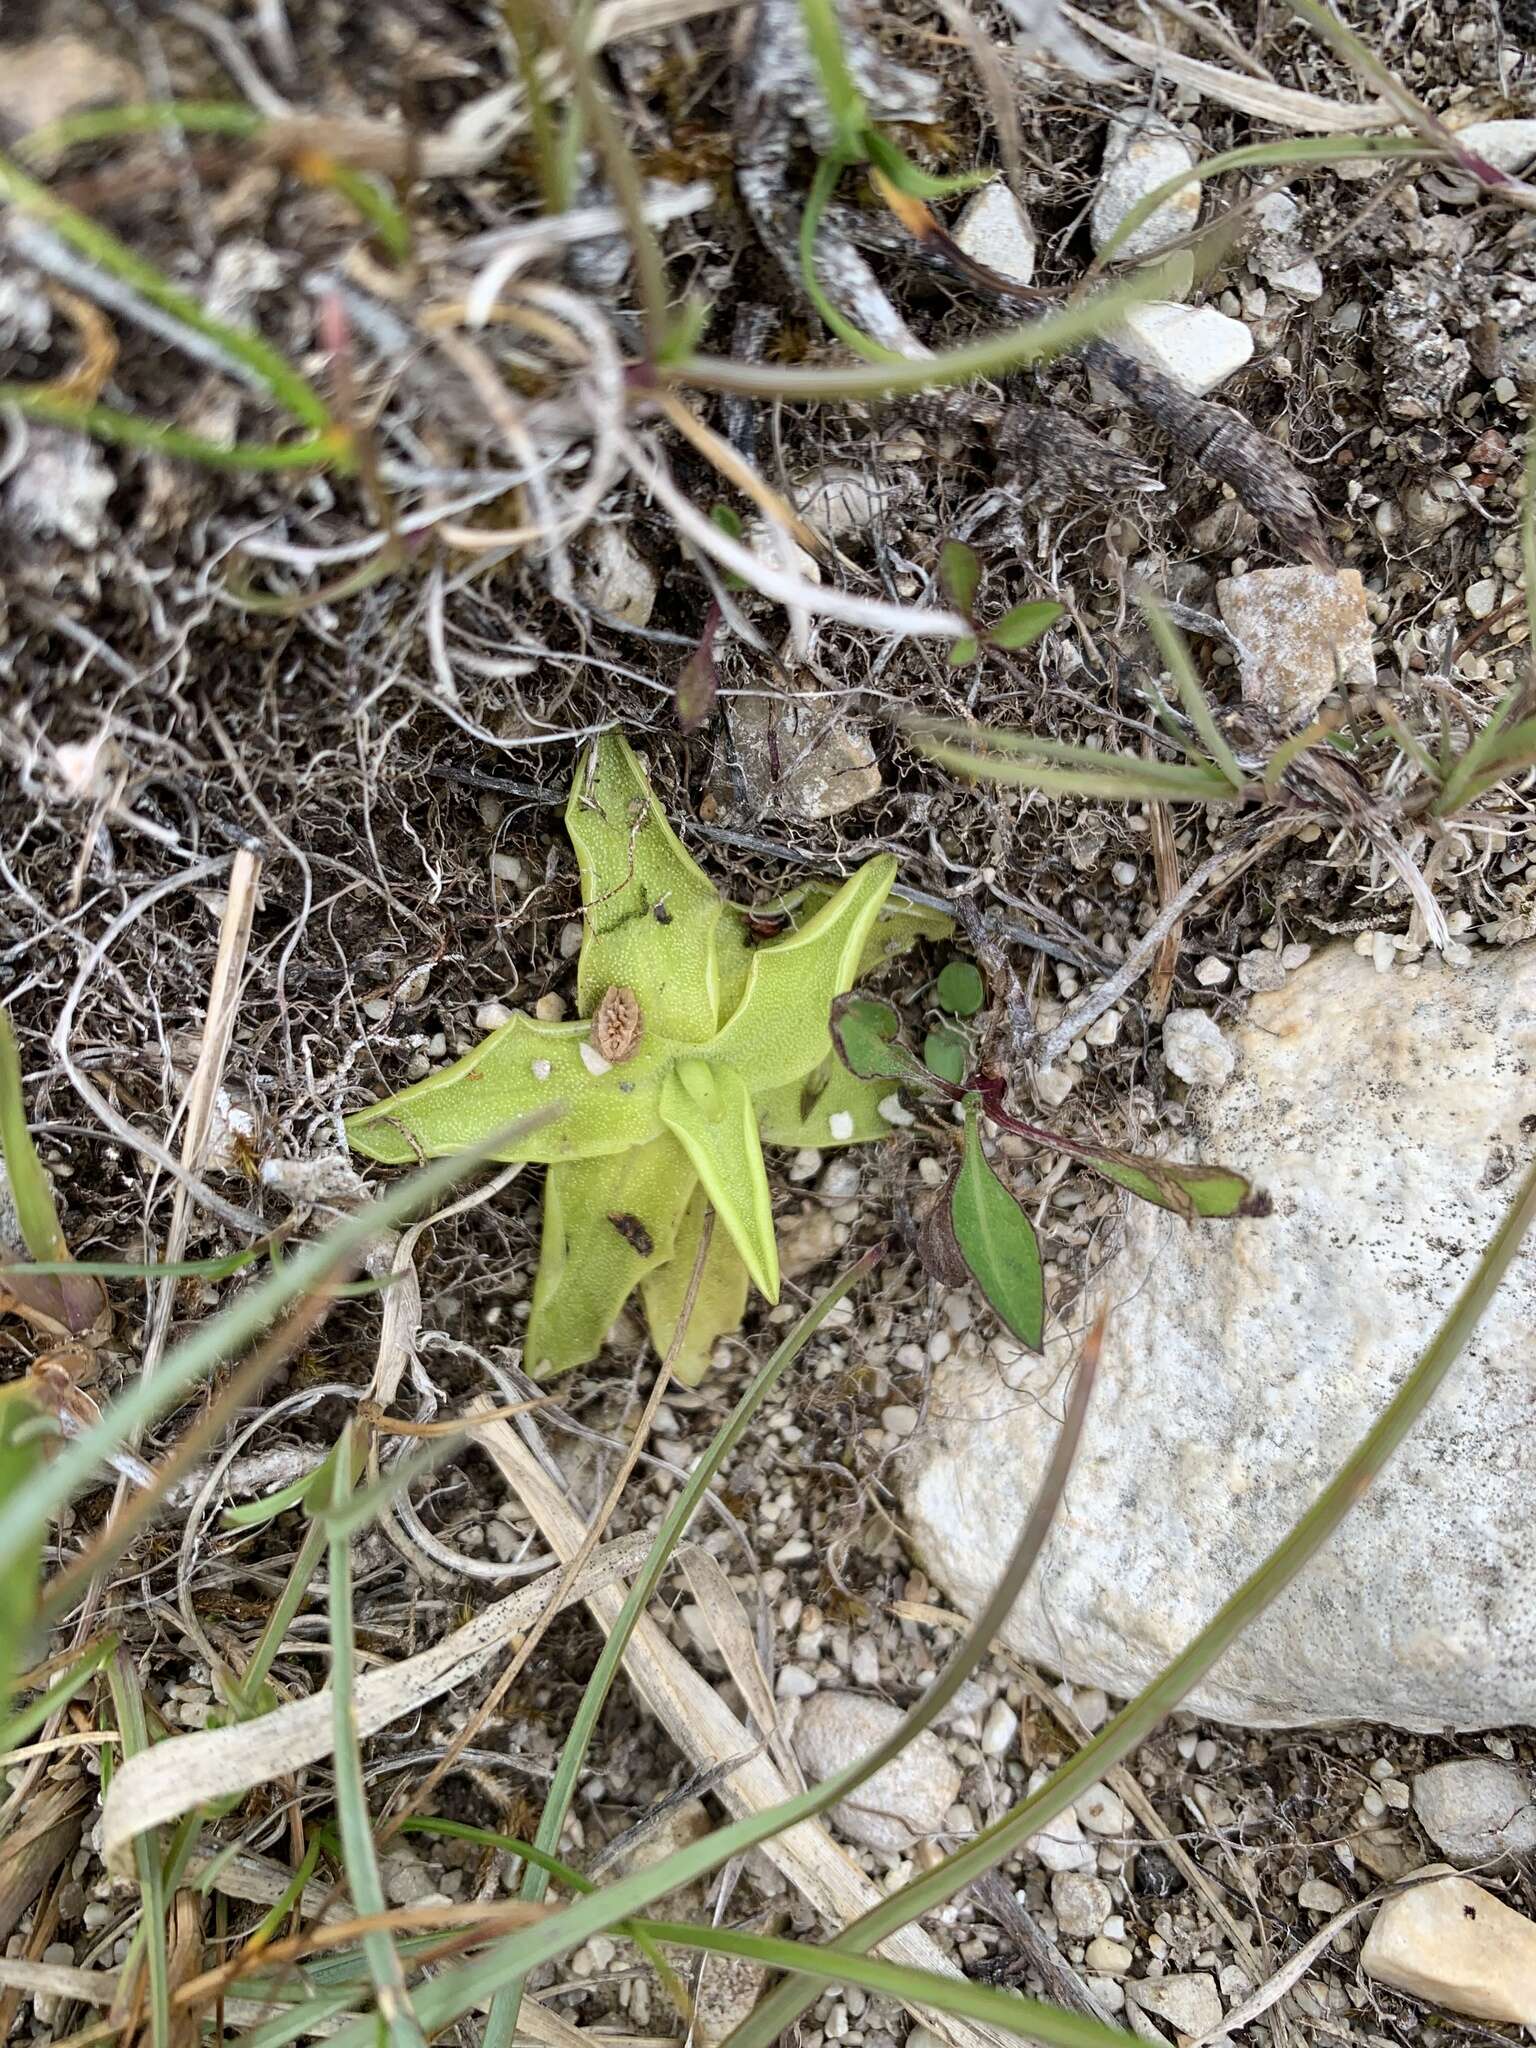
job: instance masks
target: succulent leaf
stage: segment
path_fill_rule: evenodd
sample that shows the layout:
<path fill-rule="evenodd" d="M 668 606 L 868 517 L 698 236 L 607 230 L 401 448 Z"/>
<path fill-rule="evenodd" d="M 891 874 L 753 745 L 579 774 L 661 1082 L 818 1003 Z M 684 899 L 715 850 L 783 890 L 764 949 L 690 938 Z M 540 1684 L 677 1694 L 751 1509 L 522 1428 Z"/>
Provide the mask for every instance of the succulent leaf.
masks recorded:
<path fill-rule="evenodd" d="M 720 1019 L 718 966 L 714 938 L 724 905 L 718 891 L 688 854 L 659 807 L 633 751 L 620 735 L 612 731 L 599 737 L 577 777 L 565 816 L 580 868 L 587 934 L 578 964 L 578 1006 L 583 1016 L 590 1016 L 608 987 L 633 987 L 649 1025 L 669 1037 L 697 1045 L 713 1035 Z"/>
<path fill-rule="evenodd" d="M 647 1144 L 621 1153 L 550 1166 L 545 1183 L 541 1248 L 524 1351 L 527 1372 L 537 1380 L 559 1374 L 595 1356 L 628 1297 L 647 1276 L 673 1256 L 678 1227 L 698 1175 L 673 1137 L 664 1133 Z"/>
<path fill-rule="evenodd" d="M 657 1078 L 677 1049 L 648 1030 L 633 1059 L 609 1068 L 594 1055 L 589 1022 L 546 1024 L 520 1014 L 495 1030 L 471 1053 L 389 1099 L 347 1119 L 348 1142 L 365 1155 L 392 1165 L 458 1152 L 504 1123 L 555 1104 L 565 1112 L 495 1156 L 542 1163 L 617 1152 L 652 1140 L 662 1129 L 657 1109 Z"/>
<path fill-rule="evenodd" d="M 878 1141 L 890 1135 L 895 1119 L 882 1113 L 880 1103 L 891 1103 L 896 1083 L 859 1080 L 833 1055 L 811 1074 L 755 1097 L 760 1134 L 763 1144 L 799 1149 L 808 1148 L 826 1149 L 846 1144 Z"/>
<path fill-rule="evenodd" d="M 760 947 L 754 953 L 741 1002 L 707 1050 L 711 1063 L 749 1073 L 754 1091 L 776 1087 L 816 1069 L 832 1050 L 828 1020 L 832 999 L 852 986 L 866 940 L 895 875 L 895 859 L 884 855 L 864 865 L 801 929 Z"/>
<path fill-rule="evenodd" d="M 717 1219 L 685 1334 L 674 1360 L 674 1372 L 686 1384 L 695 1386 L 707 1371 L 717 1339 L 740 1328 L 751 1283 L 747 1268 L 731 1237 Z M 647 1273 L 640 1286 L 652 1341 L 659 1356 L 668 1355 L 689 1288 L 700 1236 L 711 1205 L 703 1188 L 698 1185 L 678 1225 L 672 1258 Z"/>
<path fill-rule="evenodd" d="M 717 1219 L 676 1370 L 689 1381 L 702 1375 L 717 1337 L 738 1325 L 750 1280 L 776 1301 L 780 1275 L 762 1140 L 799 1146 L 865 1142 L 888 1134 L 890 1085 L 859 1081 L 832 1057 L 828 1012 L 867 960 L 879 964 L 949 921 L 902 905 L 881 917 L 896 868 L 889 856 L 873 861 L 840 886 L 809 884 L 786 901 L 787 930 L 725 903 L 663 818 L 635 755 L 617 733 L 607 733 L 584 756 L 565 817 L 579 859 L 586 927 L 577 976 L 579 1020 L 553 1025 L 518 1015 L 458 1062 L 347 1120 L 354 1149 L 393 1165 L 462 1149 L 503 1124 L 541 1109 L 559 1111 L 537 1130 L 519 1135 L 499 1157 L 548 1163 L 541 1253 L 525 1350 L 530 1372 L 546 1377 L 594 1358 L 625 1299 L 639 1286 L 655 1342 L 665 1352 L 685 1299 L 704 1220 L 712 1206 Z"/>
<path fill-rule="evenodd" d="M 770 1194 L 752 1098 L 746 1081 L 737 1070 L 698 1059 L 677 1060 L 661 1086 L 661 1118 L 685 1150 L 722 1223 L 734 1241 L 756 1286 L 772 1302 L 779 1298 L 779 1270 Z"/>

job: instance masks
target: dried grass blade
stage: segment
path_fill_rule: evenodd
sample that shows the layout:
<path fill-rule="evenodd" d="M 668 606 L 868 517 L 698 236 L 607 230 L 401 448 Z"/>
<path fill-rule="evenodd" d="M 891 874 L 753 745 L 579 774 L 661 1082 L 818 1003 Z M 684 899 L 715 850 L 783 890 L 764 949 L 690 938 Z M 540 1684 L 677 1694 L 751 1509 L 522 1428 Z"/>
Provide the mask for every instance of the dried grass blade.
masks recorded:
<path fill-rule="evenodd" d="M 119 1767 L 104 1803 L 102 1826 L 103 1854 L 111 1870 L 122 1871 L 125 1847 L 135 1834 L 177 1818 L 196 1807 L 238 1795 L 331 1754 L 334 1738 L 329 1697 L 318 1693 L 248 1722 L 171 1739 Z M 356 1685 L 356 1730 L 361 1740 L 473 1677 L 508 1640 L 537 1621 L 561 1575 L 552 1572 L 488 1608 L 427 1652 L 361 1676 Z M 570 1591 L 568 1605 L 633 1572 L 647 1553 L 648 1537 L 623 1538 L 597 1554 Z"/>
<path fill-rule="evenodd" d="M 1335 132 L 1393 126 L 1398 118 L 1393 108 L 1381 100 L 1353 106 L 1234 74 L 1217 65 L 1197 59 L 1094 19 L 1062 0 L 1061 14 L 1104 46 L 1143 68 L 1151 69 L 1221 103 L 1289 130 Z"/>

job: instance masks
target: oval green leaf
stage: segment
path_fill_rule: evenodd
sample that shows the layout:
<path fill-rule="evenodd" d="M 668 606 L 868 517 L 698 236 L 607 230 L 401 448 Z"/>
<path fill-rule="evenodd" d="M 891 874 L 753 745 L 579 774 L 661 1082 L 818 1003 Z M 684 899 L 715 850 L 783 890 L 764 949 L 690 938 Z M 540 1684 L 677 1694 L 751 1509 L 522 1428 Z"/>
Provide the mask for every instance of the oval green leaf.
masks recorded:
<path fill-rule="evenodd" d="M 923 1053 L 924 1063 L 935 1075 L 957 1087 L 964 1082 L 969 1056 L 969 1043 L 963 1035 L 950 1026 L 927 1033 Z"/>
<path fill-rule="evenodd" d="M 982 1008 L 986 995 L 983 977 L 974 963 L 960 958 L 946 964 L 939 974 L 936 987 L 936 997 L 939 1007 L 952 1016 L 972 1017 Z"/>
<path fill-rule="evenodd" d="M 1062 612 L 1060 603 L 1044 601 L 1024 603 L 1010 609 L 990 630 L 988 637 L 995 646 L 1014 651 L 1028 647 L 1045 632 Z"/>
<path fill-rule="evenodd" d="M 1041 1351 L 1043 1343 L 1044 1303 L 1043 1269 L 1036 1232 L 1021 1207 L 997 1176 L 984 1155 L 979 1130 L 980 1096 L 973 1093 L 965 1098 L 965 1133 L 963 1162 L 950 1191 L 950 1216 L 956 1244 L 989 1305 L 1012 1333 L 1031 1350 Z"/>
<path fill-rule="evenodd" d="M 941 546 L 939 560 L 939 580 L 946 595 L 957 610 L 969 616 L 973 608 L 980 581 L 981 563 L 974 550 L 964 543 L 948 539 Z"/>

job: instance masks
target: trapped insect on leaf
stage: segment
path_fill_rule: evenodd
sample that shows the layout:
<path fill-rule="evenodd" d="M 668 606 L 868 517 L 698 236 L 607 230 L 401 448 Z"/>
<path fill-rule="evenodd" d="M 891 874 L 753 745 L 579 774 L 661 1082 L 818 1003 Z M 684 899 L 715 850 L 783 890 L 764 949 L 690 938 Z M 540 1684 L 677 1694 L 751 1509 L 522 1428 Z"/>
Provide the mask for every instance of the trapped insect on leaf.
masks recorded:
<path fill-rule="evenodd" d="M 557 1105 L 559 1113 L 500 1156 L 547 1164 L 542 1239 L 525 1350 L 528 1371 L 543 1378 L 593 1359 L 624 1303 L 638 1289 L 657 1350 L 671 1345 L 710 1210 L 717 1220 L 675 1369 L 689 1381 L 703 1374 L 717 1338 L 739 1326 L 751 1283 L 772 1302 L 779 1296 L 779 1265 L 763 1146 L 826 1147 L 881 1139 L 891 1131 L 889 1082 L 855 1075 L 833 1056 L 828 1013 L 856 978 L 924 936 L 947 933 L 948 919 L 887 902 L 896 867 L 889 855 L 869 862 L 834 890 L 816 884 L 765 916 L 727 903 L 676 838 L 627 742 L 610 731 L 581 758 L 565 816 L 580 870 L 585 932 L 577 969 L 577 1020 L 553 1025 L 516 1015 L 460 1061 L 348 1120 L 353 1148 L 390 1164 L 459 1150 L 529 1110 Z"/>

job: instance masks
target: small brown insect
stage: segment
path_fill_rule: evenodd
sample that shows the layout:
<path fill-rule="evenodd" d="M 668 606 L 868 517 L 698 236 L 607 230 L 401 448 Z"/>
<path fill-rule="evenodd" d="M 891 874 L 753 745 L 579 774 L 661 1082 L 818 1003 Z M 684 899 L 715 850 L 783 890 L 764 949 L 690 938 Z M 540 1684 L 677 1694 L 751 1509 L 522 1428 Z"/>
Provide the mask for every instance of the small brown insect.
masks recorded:
<path fill-rule="evenodd" d="M 608 1220 L 636 1253 L 643 1258 L 650 1258 L 654 1249 L 654 1244 L 650 1233 L 639 1218 L 629 1213 L 617 1212 L 609 1214 Z"/>
<path fill-rule="evenodd" d="M 608 988 L 598 1006 L 592 1021 L 591 1043 L 602 1059 L 613 1065 L 620 1064 L 631 1058 L 638 1048 L 643 1032 L 643 1018 L 640 1006 L 633 990 L 627 987 L 615 985 Z"/>

